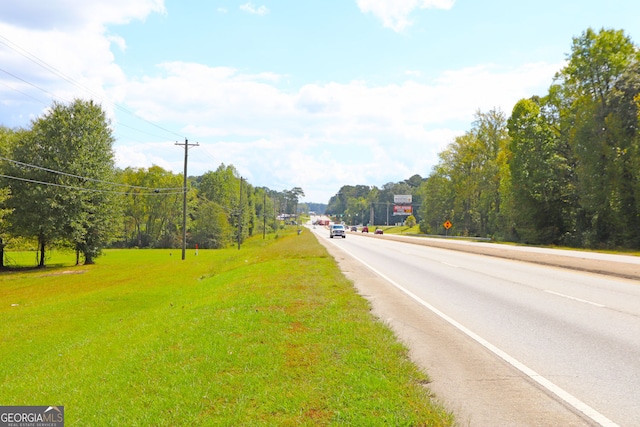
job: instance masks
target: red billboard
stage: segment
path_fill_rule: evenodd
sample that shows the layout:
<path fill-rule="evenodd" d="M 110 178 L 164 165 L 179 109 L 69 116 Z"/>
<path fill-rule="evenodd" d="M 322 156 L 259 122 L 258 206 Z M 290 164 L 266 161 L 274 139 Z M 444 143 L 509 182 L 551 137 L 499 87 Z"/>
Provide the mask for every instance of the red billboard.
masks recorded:
<path fill-rule="evenodd" d="M 410 205 L 394 205 L 393 208 L 393 215 L 412 215 L 412 206 Z"/>

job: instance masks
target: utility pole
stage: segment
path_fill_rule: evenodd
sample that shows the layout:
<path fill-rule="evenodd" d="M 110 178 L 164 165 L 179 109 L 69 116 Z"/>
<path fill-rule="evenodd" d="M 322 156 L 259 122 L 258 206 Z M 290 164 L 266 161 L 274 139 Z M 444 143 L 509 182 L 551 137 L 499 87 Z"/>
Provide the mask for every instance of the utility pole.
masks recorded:
<path fill-rule="evenodd" d="M 266 209 L 266 186 L 264 189 L 263 214 L 263 241 L 266 237 L 266 218 L 267 214 Z"/>
<path fill-rule="evenodd" d="M 182 227 L 183 231 L 182 246 L 182 260 L 185 260 L 186 254 L 186 229 L 187 207 L 187 168 L 188 152 L 189 148 L 195 146 L 199 146 L 199 143 L 189 144 L 186 137 L 184 144 L 176 142 L 175 145 L 180 146 L 184 146 L 184 156 L 183 191 L 183 216 Z"/>
<path fill-rule="evenodd" d="M 241 246 L 242 221 L 242 189 L 243 179 L 244 178 L 240 177 L 240 190 L 239 197 L 238 218 L 238 235 L 237 240 L 238 250 L 240 250 Z"/>
<path fill-rule="evenodd" d="M 389 223 L 389 203 L 387 200 L 386 209 L 386 224 L 388 227 Z"/>

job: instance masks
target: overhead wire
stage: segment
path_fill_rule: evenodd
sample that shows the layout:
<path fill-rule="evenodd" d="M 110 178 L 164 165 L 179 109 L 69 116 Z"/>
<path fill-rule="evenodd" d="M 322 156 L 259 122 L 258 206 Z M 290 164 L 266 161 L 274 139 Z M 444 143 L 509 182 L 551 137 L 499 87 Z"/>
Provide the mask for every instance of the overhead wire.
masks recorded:
<path fill-rule="evenodd" d="M 182 135 L 144 118 L 124 107 L 107 99 L 64 73 L 10 40 L 4 36 L 0 35 L 0 44 L 6 46 L 40 67 L 73 85 L 93 95 L 117 109 L 125 113 L 145 122 L 154 127 L 175 136 L 182 138 Z M 69 103 L 71 101 L 52 93 L 45 89 L 0 67 L 0 71 L 53 97 Z M 78 176 L 33 165 L 25 164 L 21 165 L 39 169 L 87 180 L 92 180 L 91 178 Z M 126 128 L 158 138 L 164 139 L 164 137 L 137 128 L 120 122 L 118 125 Z M 108 183 L 114 185 L 128 186 L 130 188 L 153 190 L 155 195 L 158 191 L 173 190 L 176 188 L 164 188 L 160 189 L 147 187 L 135 186 L 129 186 L 126 184 Z M 0 82 L 11 89 L 37 101 L 39 101 L 31 96 L 2 82 Z M 20 163 L 10 159 L 0 157 L 0 159 L 11 162 Z M 21 178 L 2 175 L 7 178 L 19 179 Z M 51 183 L 37 182 L 40 184 L 55 185 Z M 205 151 L 203 155 L 213 160 Z M 178 193 L 184 193 L 183 189 Z M 165 194 L 173 194 L 171 193 L 162 193 Z"/>
<path fill-rule="evenodd" d="M 22 178 L 4 174 L 0 174 L 0 177 L 32 183 L 37 184 L 58 187 L 89 192 L 97 192 L 124 195 L 134 195 L 139 196 L 143 195 L 148 196 L 159 196 L 184 194 L 184 190 L 180 189 L 180 191 L 168 192 L 163 192 L 163 193 L 154 191 L 141 193 L 142 192 L 113 191 L 115 190 L 91 188 L 68 185 L 36 180 L 27 178 Z"/>
<path fill-rule="evenodd" d="M 151 136 L 162 139 L 165 139 L 165 137 L 154 134 L 137 128 L 127 125 L 123 123 L 118 123 L 118 126 L 126 127 L 127 128 L 133 130 L 137 132 L 143 133 L 148 135 Z"/>
<path fill-rule="evenodd" d="M 42 103 L 42 100 L 38 99 L 33 96 L 14 87 L 2 81 L 0 81 L 0 85 L 1 84 L 6 87 L 27 97 L 32 99 L 37 102 Z"/>
<path fill-rule="evenodd" d="M 4 36 L 0 35 L 0 43 L 13 50 L 30 61 L 56 76 L 104 101 L 115 108 L 165 132 L 183 138 L 183 135 L 159 125 L 142 117 L 119 104 L 113 102 L 80 83 L 25 49 L 21 47 Z M 56 95 L 10 72 L 0 68 L 3 72 L 52 96 L 66 102 L 70 101 Z M 144 133 L 148 133 L 126 125 L 126 126 Z"/>
<path fill-rule="evenodd" d="M 113 182 L 91 178 L 82 176 L 59 171 L 22 162 L 14 160 L 0 156 L 0 160 L 6 161 L 22 166 L 36 169 L 41 170 L 52 173 L 66 176 L 81 179 L 85 181 L 89 181 L 94 182 L 107 184 L 117 186 L 121 186 L 131 188 L 150 190 L 157 191 L 168 191 L 177 189 L 179 187 L 167 187 L 163 188 L 153 187 L 138 186 L 121 183 Z"/>
<path fill-rule="evenodd" d="M 70 102 L 70 101 L 64 98 L 54 94 L 50 92 L 45 89 L 38 86 L 0 67 L 0 71 L 4 72 L 4 73 L 33 87 L 43 92 L 52 96 L 52 97 L 60 99 L 66 102 Z"/>

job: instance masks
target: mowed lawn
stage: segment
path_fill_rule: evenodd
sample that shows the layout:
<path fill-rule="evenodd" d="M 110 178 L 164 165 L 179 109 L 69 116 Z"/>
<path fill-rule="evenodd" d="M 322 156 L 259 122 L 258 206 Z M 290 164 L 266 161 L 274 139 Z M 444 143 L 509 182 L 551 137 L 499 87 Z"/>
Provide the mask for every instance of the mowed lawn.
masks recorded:
<path fill-rule="evenodd" d="M 278 238 L 252 238 L 239 249 L 187 251 L 186 261 L 181 260 L 181 250 L 109 250 L 91 266 L 74 266 L 73 254 L 59 255 L 50 260 L 51 268 L 0 272 L 0 405 L 64 405 L 67 426 L 282 426 L 317 425 L 382 426 L 445 426 L 454 424 L 451 414 L 431 401 L 425 377 L 407 358 L 407 352 L 386 326 L 372 318 L 367 301 L 360 297 L 322 246 L 308 233 L 284 233 Z M 10 254 L 17 264 L 24 255 L 31 265 L 36 260 L 33 254 Z"/>

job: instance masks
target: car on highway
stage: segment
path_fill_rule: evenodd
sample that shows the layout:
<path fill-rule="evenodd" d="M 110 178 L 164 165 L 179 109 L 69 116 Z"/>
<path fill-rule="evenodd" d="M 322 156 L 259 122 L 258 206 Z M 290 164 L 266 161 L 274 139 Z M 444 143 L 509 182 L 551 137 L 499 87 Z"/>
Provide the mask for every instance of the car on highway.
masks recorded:
<path fill-rule="evenodd" d="M 367 233 L 369 232 L 368 227 L 369 226 L 363 226 L 361 230 L 362 233 Z"/>
<path fill-rule="evenodd" d="M 357 232 L 357 227 L 355 226 L 351 226 L 350 229 L 351 232 Z"/>
<path fill-rule="evenodd" d="M 383 230 L 379 228 L 375 230 L 374 234 L 383 234 Z"/>
<path fill-rule="evenodd" d="M 331 224 L 329 228 L 330 234 L 330 238 L 337 237 L 347 238 L 346 237 L 346 233 L 345 226 L 341 224 Z"/>

